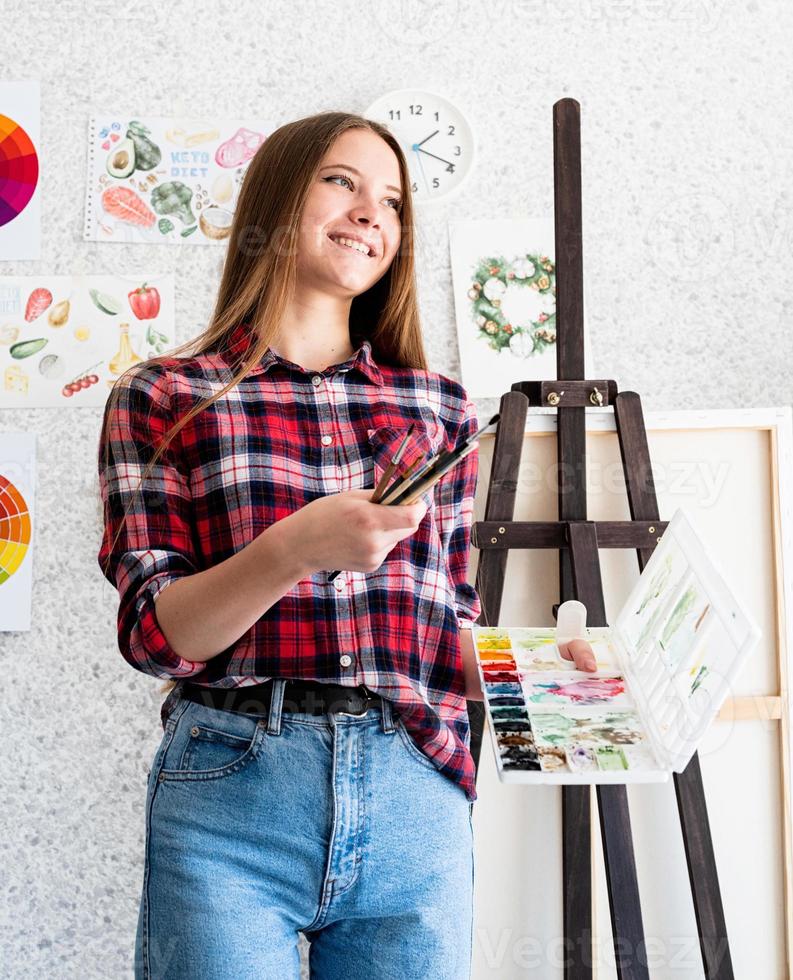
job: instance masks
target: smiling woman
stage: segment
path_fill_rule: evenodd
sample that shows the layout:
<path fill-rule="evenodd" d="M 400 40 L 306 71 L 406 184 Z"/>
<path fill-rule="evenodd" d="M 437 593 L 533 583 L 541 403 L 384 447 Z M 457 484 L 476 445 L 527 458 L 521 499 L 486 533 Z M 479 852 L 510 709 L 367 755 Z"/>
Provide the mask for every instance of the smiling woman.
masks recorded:
<path fill-rule="evenodd" d="M 299 976 L 298 930 L 310 939 L 312 974 L 468 978 L 471 956 L 473 863 L 471 809 L 476 796 L 460 624 L 478 619 L 481 606 L 467 573 L 479 452 L 470 452 L 414 504 L 390 506 L 371 501 L 375 478 L 389 464 L 383 453 L 413 426 L 412 458 L 464 445 L 479 428 L 476 408 L 461 384 L 428 368 L 421 334 L 413 262 L 413 214 L 404 154 L 387 128 L 353 114 L 332 111 L 291 122 L 271 134 L 250 163 L 240 191 L 214 314 L 204 334 L 170 353 L 136 365 L 119 378 L 106 405 L 98 463 L 106 526 L 98 561 L 119 590 L 118 647 L 131 667 L 174 684 L 162 708 L 163 736 L 149 776 L 144 878 L 136 946 L 136 977 Z M 328 569 L 344 570 L 331 583 Z"/>

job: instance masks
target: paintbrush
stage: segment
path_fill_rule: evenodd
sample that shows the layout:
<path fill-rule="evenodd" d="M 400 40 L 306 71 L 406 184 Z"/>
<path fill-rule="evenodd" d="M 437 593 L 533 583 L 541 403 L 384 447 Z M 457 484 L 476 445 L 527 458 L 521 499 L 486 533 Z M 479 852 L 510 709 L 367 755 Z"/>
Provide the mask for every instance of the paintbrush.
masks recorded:
<path fill-rule="evenodd" d="M 383 502 L 392 505 L 410 504 L 430 488 L 447 472 L 478 445 L 477 440 L 480 434 L 492 425 L 498 422 L 501 413 L 496 413 L 489 421 L 472 435 L 462 446 L 450 451 L 445 450 L 439 453 L 433 465 L 405 488 L 400 490 L 393 496 L 389 495 Z"/>
<path fill-rule="evenodd" d="M 452 451 L 442 450 L 428 461 L 428 465 L 422 468 L 419 475 L 405 489 L 397 489 L 396 496 L 392 495 L 393 486 L 378 502 L 386 506 L 407 505 L 413 502 L 465 457 L 478 446 L 477 437 L 488 428 L 499 421 L 501 413 L 496 413 L 488 422 L 478 430 L 461 446 Z M 335 570 L 328 577 L 327 582 L 332 582 L 341 570 Z M 399 482 L 398 478 L 394 486 Z"/>
<path fill-rule="evenodd" d="M 397 466 L 401 458 L 408 443 L 409 438 L 415 427 L 415 422 L 412 422 L 409 427 L 396 452 L 392 457 L 380 478 L 371 500 L 373 502 L 380 502 L 384 494 L 389 481 Z"/>
<path fill-rule="evenodd" d="M 420 477 L 428 471 L 441 457 L 446 451 L 442 450 L 423 459 L 416 460 L 404 473 L 397 477 L 379 501 L 380 503 L 389 504 L 396 494 L 407 487 L 412 480 Z"/>
<path fill-rule="evenodd" d="M 371 501 L 377 503 L 381 502 L 386 492 L 386 487 L 400 460 L 408 443 L 410 436 L 415 428 L 415 421 L 410 424 L 403 439 L 385 469 L 372 495 Z M 328 583 L 333 581 L 341 570 L 335 570 L 327 578 Z M 388 490 L 389 494 L 394 486 L 402 482 L 403 477 L 398 477 Z M 413 472 L 420 461 L 418 461 L 409 468 L 408 473 Z"/>

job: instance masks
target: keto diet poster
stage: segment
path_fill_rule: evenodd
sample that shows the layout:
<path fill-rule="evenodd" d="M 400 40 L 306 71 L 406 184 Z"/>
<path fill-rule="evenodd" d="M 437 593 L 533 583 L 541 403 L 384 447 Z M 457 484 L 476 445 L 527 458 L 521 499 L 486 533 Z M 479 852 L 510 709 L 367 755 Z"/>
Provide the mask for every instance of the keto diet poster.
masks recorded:
<path fill-rule="evenodd" d="M 2 80 L 0 84 L 0 261 L 33 260 L 40 258 L 40 168 L 39 150 L 40 128 L 40 85 L 38 80 Z"/>
<path fill-rule="evenodd" d="M 162 353 L 175 346 L 173 275 L 140 275 L 0 276 L 0 408 L 60 407 L 71 408 L 104 406 L 108 393 L 120 374 L 134 364 Z"/>
<path fill-rule="evenodd" d="M 186 244 L 222 245 L 229 235 L 242 180 L 248 164 L 276 124 L 260 120 L 202 120 L 118 114 L 92 114 L 89 121 L 84 238 L 91 241 L 177 245 Z"/>
<path fill-rule="evenodd" d="M 449 221 L 449 235 L 456 321 L 460 358 L 462 382 L 471 397 L 499 397 L 516 382 L 557 378 L 556 355 L 556 272 L 553 217 L 533 219 Z M 586 376 L 590 378 L 592 361 L 585 318 L 584 333 Z"/>
<path fill-rule="evenodd" d="M 20 432 L 0 433 L 0 631 L 31 630 L 32 558 L 35 475 L 35 434 Z"/>

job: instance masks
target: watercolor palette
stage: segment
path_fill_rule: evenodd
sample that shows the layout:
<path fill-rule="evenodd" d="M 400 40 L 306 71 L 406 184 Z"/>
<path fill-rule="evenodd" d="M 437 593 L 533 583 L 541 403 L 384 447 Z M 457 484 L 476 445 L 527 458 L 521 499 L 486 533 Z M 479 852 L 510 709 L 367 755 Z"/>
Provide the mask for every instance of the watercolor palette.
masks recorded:
<path fill-rule="evenodd" d="M 572 784 L 592 783 L 662 782 L 686 767 L 704 733 L 728 696 L 733 680 L 760 639 L 761 631 L 727 586 L 683 509 L 678 508 L 612 627 L 586 627 L 585 636 L 595 652 L 597 672 L 581 671 L 558 653 L 555 628 L 473 626 L 473 638 L 499 776 L 503 782 Z"/>

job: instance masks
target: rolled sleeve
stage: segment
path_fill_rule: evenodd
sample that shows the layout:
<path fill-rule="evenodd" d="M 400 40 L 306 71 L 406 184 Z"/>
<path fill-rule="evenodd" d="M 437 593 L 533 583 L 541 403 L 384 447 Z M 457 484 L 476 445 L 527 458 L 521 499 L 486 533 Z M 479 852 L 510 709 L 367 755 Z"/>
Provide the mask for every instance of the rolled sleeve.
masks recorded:
<path fill-rule="evenodd" d="M 446 562 L 448 577 L 459 627 L 464 628 L 471 626 L 481 614 L 481 601 L 475 587 L 468 582 L 474 504 L 478 479 L 479 447 L 469 453 L 439 480 L 435 487 L 436 521 Z M 464 413 L 454 443 L 457 448 L 462 445 L 480 428 L 475 404 L 466 394 L 464 401 Z"/>
<path fill-rule="evenodd" d="M 168 370 L 160 365 L 148 365 L 119 378 L 106 403 L 98 456 L 100 494 L 103 506 L 104 532 L 97 560 L 104 575 L 119 590 L 118 645 L 122 656 L 131 666 L 151 676 L 169 679 L 195 676 L 206 668 L 206 663 L 185 658 L 172 649 L 158 622 L 155 609 L 156 598 L 172 581 L 200 570 L 193 542 L 192 503 L 189 481 L 179 457 L 179 435 L 170 443 L 141 484 L 141 478 L 160 443 L 176 421 L 172 413 Z"/>

